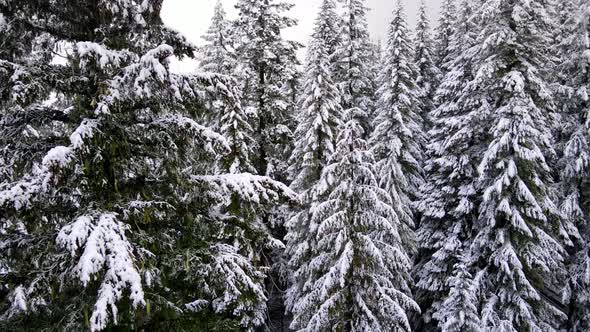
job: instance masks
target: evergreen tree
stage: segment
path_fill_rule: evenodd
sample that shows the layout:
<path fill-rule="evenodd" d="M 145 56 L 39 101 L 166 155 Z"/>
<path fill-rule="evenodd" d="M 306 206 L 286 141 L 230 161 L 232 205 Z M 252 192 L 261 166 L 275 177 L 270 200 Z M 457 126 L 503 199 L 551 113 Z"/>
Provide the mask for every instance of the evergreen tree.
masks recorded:
<path fill-rule="evenodd" d="M 360 120 L 367 136 L 371 132 L 371 123 L 374 113 L 375 78 L 372 74 L 371 62 L 372 46 L 368 29 L 367 16 L 368 9 L 365 5 L 365 0 L 341 0 L 343 4 L 343 15 L 341 35 L 342 41 L 341 45 L 334 55 L 337 62 L 337 68 L 335 72 L 335 78 L 342 95 L 342 109 L 349 112 L 366 114 Z"/>
<path fill-rule="evenodd" d="M 546 79 L 545 68 L 551 68 L 551 60 L 545 51 L 545 46 L 550 44 L 549 28 L 551 24 L 542 1 L 504 0 L 484 3 L 481 12 L 482 23 L 478 41 L 481 46 L 476 62 L 477 74 L 474 80 L 478 88 L 473 92 L 489 102 L 491 113 L 483 127 L 491 136 L 479 167 L 482 201 L 471 247 L 471 265 L 477 268 L 476 279 L 480 280 L 478 291 L 483 297 L 482 324 L 484 328 L 511 331 L 527 330 L 534 331 L 557 331 L 566 319 L 556 294 L 564 278 L 564 249 L 557 238 L 561 223 L 558 210 L 553 200 L 553 178 L 547 161 L 553 154 L 549 119 L 553 101 Z"/>
<path fill-rule="evenodd" d="M 312 227 L 309 235 L 311 249 L 310 278 L 304 282 L 304 294 L 293 306 L 294 319 L 291 328 L 309 331 L 328 331 L 339 330 L 362 331 L 411 331 L 407 316 L 410 311 L 419 309 L 409 294 L 409 270 L 411 262 L 403 247 L 398 231 L 400 224 L 387 192 L 379 188 L 373 169 L 374 160 L 363 137 L 363 130 L 356 118 L 349 114 L 349 119 L 340 132 L 336 149 L 329 165 L 325 168 L 314 194 L 319 198 L 312 208 Z"/>
<path fill-rule="evenodd" d="M 332 78 L 333 74 L 330 69 L 330 52 L 333 48 L 332 41 L 336 39 L 335 32 L 332 28 L 333 20 L 335 16 L 334 0 L 324 0 L 318 16 L 308 50 L 307 61 L 305 69 L 305 77 L 301 99 L 301 110 L 299 114 L 299 124 L 296 133 L 295 147 L 291 159 L 292 188 L 300 192 L 309 190 L 318 180 L 324 167 L 332 154 L 336 136 L 335 132 L 341 118 L 340 97 L 339 92 Z"/>
<path fill-rule="evenodd" d="M 442 0 L 441 11 L 438 25 L 435 32 L 436 50 L 435 63 L 438 69 L 442 71 L 443 75 L 446 74 L 447 69 L 445 65 L 448 60 L 449 62 L 450 45 L 452 37 L 455 33 L 455 29 L 457 24 L 457 11 L 455 3 L 455 0 Z"/>
<path fill-rule="evenodd" d="M 560 44 L 561 63 L 557 70 L 562 83 L 559 90 L 562 113 L 562 137 L 565 142 L 559 167 L 561 171 L 561 189 L 562 197 L 561 208 L 564 218 L 569 222 L 563 231 L 567 246 L 573 247 L 573 255 L 570 265 L 570 306 L 569 329 L 573 331 L 590 330 L 590 222 L 588 218 L 590 211 L 590 186 L 587 180 L 590 169 L 590 148 L 589 123 L 590 109 L 588 103 L 588 91 L 590 91 L 590 61 L 588 57 L 590 53 L 590 12 L 588 8 L 590 3 L 586 0 L 577 3 L 565 0 L 562 9 L 573 10 L 575 4 L 578 11 L 569 12 L 569 18 L 564 20 L 561 26 L 563 39 Z M 565 13 L 560 10 L 561 16 L 565 18 Z"/>
<path fill-rule="evenodd" d="M 251 160 L 253 154 L 252 147 L 255 142 L 252 137 L 253 131 L 243 110 L 240 103 L 230 102 L 233 100 L 238 100 L 237 82 L 232 79 L 230 87 L 222 86 L 225 92 L 221 95 L 229 99 L 220 102 L 226 107 L 222 107 L 222 115 L 219 121 L 220 133 L 227 139 L 230 149 L 230 153 L 224 156 L 221 161 L 221 166 L 222 172 L 228 172 L 233 174 L 246 173 L 256 174 L 256 170 Z"/>
<path fill-rule="evenodd" d="M 432 114 L 433 128 L 430 133 L 428 148 L 428 160 L 425 165 L 426 181 L 420 206 L 422 217 L 418 233 L 419 259 L 415 267 L 417 283 L 417 298 L 423 311 L 422 319 L 423 329 L 432 330 L 438 324 L 439 328 L 446 332 L 444 320 L 438 320 L 452 315 L 443 304 L 450 297 L 451 280 L 454 266 L 459 263 L 459 257 L 468 250 L 471 239 L 471 230 L 475 222 L 480 199 L 476 187 L 478 174 L 477 170 L 487 136 L 482 127 L 489 115 L 488 105 L 483 97 L 473 93 L 477 86 L 474 82 L 474 63 L 479 47 L 476 41 L 479 32 L 475 13 L 479 4 L 471 0 L 463 0 L 460 9 L 460 24 L 451 42 L 452 54 L 448 63 L 449 72 L 444 77 L 437 92 L 436 98 L 439 105 Z"/>
<path fill-rule="evenodd" d="M 372 134 L 371 141 L 377 161 L 376 167 L 381 187 L 389 192 L 393 200 L 393 206 L 402 223 L 401 230 L 401 235 L 408 251 L 415 252 L 415 241 L 413 233 L 414 221 L 414 204 L 418 198 L 418 193 L 423 183 L 423 153 L 422 148 L 425 143 L 425 136 L 422 130 L 422 124 L 420 116 L 422 105 L 420 101 L 421 90 L 416 84 L 418 71 L 412 59 L 413 51 L 406 23 L 406 19 L 403 6 L 398 2 L 394 10 L 393 17 L 389 30 L 386 50 L 383 55 L 382 70 L 379 77 L 378 101 L 374 124 L 375 130 Z"/>
<path fill-rule="evenodd" d="M 377 86 L 377 79 L 381 70 L 381 61 L 383 53 L 383 48 L 382 43 L 379 39 L 376 43 L 371 43 L 371 51 L 369 59 L 370 68 L 372 77 L 375 78 L 375 86 Z"/>
<path fill-rule="evenodd" d="M 215 164 L 234 148 L 226 139 L 193 120 L 209 100 L 223 100 L 226 107 L 236 109 L 239 102 L 231 91 L 232 80 L 216 75 L 180 75 L 169 72 L 168 58 L 192 55 L 195 49 L 181 36 L 161 24 L 161 1 L 70 1 L 57 6 L 51 1 L 0 1 L 0 143 L 3 147 L 0 159 L 0 285 L 0 330 L 101 330 L 105 329 L 140 330 L 182 329 L 251 330 L 265 323 L 266 305 L 264 282 L 266 268 L 259 257 L 260 248 L 275 246 L 277 242 L 255 217 L 280 201 L 295 200 L 294 192 L 271 179 L 244 174 L 215 175 Z M 55 52 L 63 59 L 56 62 Z"/>
<path fill-rule="evenodd" d="M 329 69 L 332 76 L 335 76 L 334 72 L 337 70 L 338 59 L 336 54 L 338 50 L 342 45 L 341 24 L 342 20 L 337 12 L 338 8 L 337 3 L 338 0 L 330 0 L 326 1 L 322 1 L 319 11 L 323 17 L 317 19 L 315 23 L 314 33 L 323 40 L 323 44 L 325 44 L 327 56 L 329 57 L 330 67 Z"/>
<path fill-rule="evenodd" d="M 475 332 L 481 330 L 480 326 L 480 321 L 478 315 L 478 310 L 476 305 L 477 301 L 473 287 L 473 282 L 472 277 L 468 271 L 465 262 L 461 261 L 454 266 L 453 274 L 449 279 L 450 292 L 448 296 L 441 305 L 441 310 L 434 314 L 434 318 L 441 322 L 440 328 L 442 331 L 455 332 L 471 331 Z"/>
<path fill-rule="evenodd" d="M 300 44 L 284 40 L 281 35 L 282 30 L 294 26 L 297 21 L 285 15 L 295 5 L 278 0 L 239 0 L 236 6 L 239 16 L 234 27 L 239 41 L 236 46 L 236 52 L 239 56 L 238 80 L 244 82 L 242 89 L 246 107 L 252 119 L 255 144 L 254 165 L 258 174 L 270 176 L 275 179 L 287 182 L 288 159 L 292 148 L 293 131 L 295 124 L 295 102 L 297 98 L 298 61 L 295 54 Z M 269 295 L 269 325 L 284 324 L 284 313 L 283 292 L 285 280 L 281 279 L 280 271 L 284 270 L 283 251 L 269 248 L 263 253 L 272 270 L 267 281 L 267 291 Z M 283 210 L 275 210 L 259 217 L 272 229 L 272 234 L 282 242 L 286 233 L 285 226 L 287 213 Z"/>
<path fill-rule="evenodd" d="M 284 40 L 281 35 L 281 31 L 295 25 L 296 21 L 283 14 L 292 8 L 293 4 L 272 0 L 239 0 L 236 6 L 239 13 L 239 18 L 235 24 L 241 41 L 237 46 L 236 51 L 240 56 L 243 72 L 239 79 L 248 83 L 243 91 L 246 103 L 254 113 L 257 123 L 253 126 L 257 148 L 255 164 L 258 173 L 262 175 L 270 175 L 284 180 L 287 165 L 288 154 L 292 136 L 290 125 L 294 123 L 293 116 L 289 111 L 293 109 L 293 99 L 288 92 L 296 76 L 296 67 L 298 63 L 296 52 L 299 46 L 297 43 Z"/>
<path fill-rule="evenodd" d="M 299 116 L 299 125 L 295 133 L 295 148 L 292 155 L 290 171 L 292 180 L 291 188 L 301 194 L 303 203 L 300 209 L 292 217 L 288 226 L 287 245 L 287 257 L 292 275 L 287 296 L 287 309 L 291 310 L 292 305 L 299 299 L 308 269 L 310 254 L 308 241 L 310 229 L 311 207 L 314 203 L 311 190 L 317 183 L 323 170 L 334 152 L 334 145 L 341 117 L 340 94 L 332 78 L 329 51 L 334 48 L 332 44 L 336 37 L 333 27 L 335 15 L 335 6 L 333 0 L 323 0 L 308 50 L 304 87 L 301 109 Z"/>
<path fill-rule="evenodd" d="M 252 163 L 251 158 L 255 141 L 252 137 L 253 130 L 248 117 L 243 109 L 243 105 L 234 107 L 224 108 L 223 101 L 216 100 L 208 106 L 209 110 L 208 114 L 205 118 L 216 129 L 227 138 L 232 148 L 232 152 L 224 158 L 222 168 L 226 171 L 233 173 L 249 172 L 254 174 L 257 172 Z M 226 19 L 226 14 L 221 0 L 217 0 L 211 24 L 203 38 L 208 43 L 200 48 L 200 69 L 205 72 L 216 73 L 231 76 L 237 76 L 237 69 L 237 62 L 234 48 L 235 39 L 232 22 Z M 240 93 L 236 82 L 232 82 L 230 90 L 225 92 L 237 97 Z"/>
<path fill-rule="evenodd" d="M 421 93 L 420 99 L 422 106 L 422 112 L 421 116 L 427 130 L 431 125 L 430 113 L 434 110 L 434 96 L 440 80 L 440 71 L 436 66 L 433 58 L 434 46 L 431 36 L 430 25 L 426 10 L 426 4 L 425 0 L 421 0 L 420 4 L 418 20 L 416 28 L 416 35 L 414 40 L 415 50 L 414 61 L 418 68 L 418 76 L 416 82 L 417 86 L 421 89 Z"/>
<path fill-rule="evenodd" d="M 577 6 L 584 4 L 579 0 L 562 0 L 558 1 L 554 0 L 554 18 L 556 26 L 553 43 L 558 47 L 556 49 L 561 52 L 565 51 L 563 44 L 574 32 L 575 24 L 572 24 L 577 16 L 576 11 Z M 566 54 L 560 54 L 561 58 Z"/>
<path fill-rule="evenodd" d="M 200 48 L 200 67 L 202 71 L 222 74 L 231 75 L 236 65 L 235 56 L 231 51 L 232 49 L 231 22 L 226 19 L 226 14 L 222 4 L 221 0 L 217 0 L 212 19 L 211 24 L 203 38 L 207 43 Z"/>
<path fill-rule="evenodd" d="M 201 72 L 221 74 L 229 76 L 233 76 L 235 73 L 237 62 L 233 53 L 233 35 L 231 22 L 226 19 L 226 13 L 220 0 L 218 0 L 214 9 L 214 14 L 210 25 L 205 35 L 201 37 L 207 43 L 198 49 L 199 67 Z M 221 131 L 222 125 L 220 121 L 224 116 L 226 120 L 235 116 L 231 114 L 224 114 L 223 101 L 218 100 L 214 100 L 207 104 L 203 114 L 200 114 L 200 119 L 208 125 L 214 130 Z"/>

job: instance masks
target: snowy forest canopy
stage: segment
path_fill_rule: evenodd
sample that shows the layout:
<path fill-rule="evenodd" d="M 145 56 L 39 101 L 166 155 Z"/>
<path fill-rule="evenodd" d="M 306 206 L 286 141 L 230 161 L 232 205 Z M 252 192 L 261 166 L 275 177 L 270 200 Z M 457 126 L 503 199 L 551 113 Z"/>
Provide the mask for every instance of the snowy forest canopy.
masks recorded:
<path fill-rule="evenodd" d="M 431 23 L 422 0 L 416 27 L 409 27 L 402 0 L 396 2 L 384 43 L 372 42 L 367 27 L 367 8 L 364 0 L 322 0 L 303 64 L 295 55 L 304 45 L 284 39 L 280 31 L 298 25 L 290 15 L 293 4 L 285 0 L 237 0 L 237 19 L 229 20 L 219 0 L 201 47 L 161 23 L 162 0 L 0 0 L 0 331 L 380 331 L 509 332 L 590 331 L 590 0 L 443 0 L 439 21 Z M 170 71 L 172 58 L 197 58 L 201 69 L 193 74 Z"/>

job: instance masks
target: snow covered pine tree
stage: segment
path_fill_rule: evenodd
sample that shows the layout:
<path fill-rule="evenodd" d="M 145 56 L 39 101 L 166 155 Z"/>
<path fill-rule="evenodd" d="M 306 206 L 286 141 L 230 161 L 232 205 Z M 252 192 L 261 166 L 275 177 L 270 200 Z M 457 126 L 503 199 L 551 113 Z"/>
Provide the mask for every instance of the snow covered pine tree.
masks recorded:
<path fill-rule="evenodd" d="M 199 65 L 202 71 L 227 75 L 231 75 L 236 67 L 236 63 L 235 54 L 231 53 L 233 44 L 232 23 L 226 19 L 226 14 L 221 0 L 217 0 L 212 19 L 211 24 L 206 33 L 202 38 L 207 42 L 204 46 L 200 47 L 200 61 Z"/>
<path fill-rule="evenodd" d="M 418 75 L 416 82 L 417 87 L 420 88 L 421 115 L 424 126 L 425 133 L 430 129 L 432 124 L 431 113 L 434 109 L 434 96 L 440 80 L 440 71 L 435 64 L 433 56 L 434 54 L 434 44 L 431 37 L 430 24 L 426 9 L 426 0 L 421 0 L 420 4 L 418 20 L 416 28 L 416 35 L 414 39 L 414 61 L 417 67 Z"/>
<path fill-rule="evenodd" d="M 247 83 L 243 91 L 243 97 L 248 107 L 253 110 L 258 123 L 254 126 L 257 149 L 255 165 L 259 175 L 270 175 L 278 179 L 286 179 L 287 161 L 293 134 L 289 125 L 294 123 L 292 118 L 295 114 L 290 114 L 292 100 L 287 92 L 289 88 L 288 84 L 296 74 L 296 67 L 299 63 L 296 56 L 296 52 L 300 45 L 294 42 L 284 40 L 281 35 L 281 31 L 295 25 L 296 21 L 283 14 L 292 8 L 294 4 L 272 0 L 239 0 L 236 6 L 240 14 L 236 23 L 237 37 L 239 41 L 236 46 L 244 71 L 239 79 Z"/>
<path fill-rule="evenodd" d="M 344 111 L 360 108 L 364 114 L 364 118 L 360 119 L 365 135 L 370 135 L 374 113 L 375 78 L 372 74 L 371 61 L 375 49 L 370 40 L 367 19 L 368 8 L 365 6 L 366 0 L 341 0 L 343 4 L 343 16 L 341 34 L 342 41 L 334 56 L 337 63 L 334 75 L 342 96 L 341 104 Z"/>
<path fill-rule="evenodd" d="M 162 0 L 78 1 L 59 2 L 52 0 L 19 1 L 7 0 L 0 1 L 0 162 L 0 330 L 28 330 L 51 329 L 70 331 L 87 330 L 96 331 L 112 328 L 150 330 L 193 328 L 199 330 L 251 330 L 266 322 L 265 270 L 258 253 L 260 249 L 277 243 L 255 218 L 266 206 L 297 199 L 290 189 L 268 178 L 242 174 L 217 175 L 213 172 L 223 157 L 239 146 L 195 122 L 194 118 L 208 98 L 226 101 L 228 107 L 239 110 L 239 103 L 231 88 L 232 81 L 215 75 L 180 75 L 169 72 L 168 59 L 172 56 L 191 56 L 196 49 L 178 34 L 163 26 L 159 16 Z"/>
<path fill-rule="evenodd" d="M 448 280 L 448 285 L 450 289 L 449 293 L 442 303 L 439 311 L 434 314 L 434 317 L 440 322 L 439 327 L 441 331 L 448 332 L 458 332 L 462 331 L 475 332 L 481 331 L 481 326 L 477 306 L 477 295 L 474 291 L 474 281 L 463 259 L 459 257 L 459 261 L 453 268 L 453 274 Z"/>
<path fill-rule="evenodd" d="M 475 312 L 464 311 L 464 316 L 457 315 L 450 303 L 458 307 L 473 310 L 469 303 L 460 303 L 461 300 L 472 301 L 470 296 L 452 298 L 454 294 L 462 296 L 463 290 L 452 289 L 457 285 L 469 285 L 472 280 L 461 280 L 467 277 L 471 277 L 465 268 L 469 269 L 468 262 L 459 258 L 467 255 L 471 239 L 471 229 L 476 222 L 480 196 L 476 190 L 478 164 L 485 149 L 486 133 L 482 125 L 489 112 L 485 100 L 479 100 L 480 96 L 472 92 L 477 86 L 474 82 L 473 61 L 479 47 L 476 43 L 478 32 L 477 21 L 474 15 L 478 8 L 475 0 L 463 0 L 460 5 L 457 32 L 451 39 L 450 47 L 452 51 L 446 66 L 449 70 L 442 81 L 436 95 L 438 107 L 432 114 L 433 128 L 430 132 L 428 148 L 428 160 L 425 165 L 426 183 L 420 207 L 422 217 L 418 233 L 419 253 L 417 262 L 414 269 L 417 281 L 416 297 L 423 311 L 420 321 L 416 325 L 419 330 L 434 330 L 438 326 L 443 332 L 478 331 Z M 455 269 L 458 263 L 461 269 Z"/>
<path fill-rule="evenodd" d="M 213 15 L 210 26 L 206 32 L 201 38 L 205 41 L 204 45 L 198 48 L 199 69 L 203 72 L 221 74 L 229 76 L 235 76 L 237 69 L 237 58 L 234 48 L 235 40 L 235 35 L 233 31 L 233 22 L 226 19 L 226 14 L 221 1 L 222 0 L 218 0 L 215 6 Z M 199 119 L 213 129 L 220 131 L 223 124 L 220 123 L 222 117 L 226 115 L 223 101 L 216 99 L 208 103 L 199 116 Z M 231 88 L 236 93 L 241 94 L 239 85 L 233 84 Z M 225 118 L 225 120 L 233 119 L 235 114 Z M 244 128 L 244 123 L 240 123 L 239 126 Z M 246 117 L 242 120 L 248 120 Z"/>
<path fill-rule="evenodd" d="M 290 173 L 292 179 L 291 188 L 300 193 L 302 204 L 294 213 L 288 224 L 286 259 L 288 260 L 290 278 L 288 291 L 286 297 L 287 310 L 291 311 L 305 290 L 311 258 L 308 241 L 311 228 L 311 210 L 313 205 L 317 204 L 313 189 L 317 184 L 324 168 L 328 163 L 333 153 L 338 128 L 341 122 L 341 116 L 340 93 L 333 80 L 331 57 L 336 47 L 335 42 L 338 38 L 338 32 L 335 25 L 336 19 L 335 4 L 334 0 L 323 0 L 315 24 L 314 31 L 308 49 L 303 88 L 301 110 L 298 116 L 299 125 L 295 133 L 295 146 L 291 159 Z"/>
<path fill-rule="evenodd" d="M 304 294 L 293 305 L 294 320 L 291 328 L 308 331 L 410 331 L 408 312 L 420 310 L 410 296 L 409 283 L 409 270 L 411 262 L 403 247 L 399 232 L 400 222 L 392 206 L 390 195 L 379 187 L 373 168 L 374 160 L 365 140 L 363 130 L 358 121 L 364 114 L 355 115 L 351 112 L 345 125 L 341 128 L 336 149 L 329 165 L 325 168 L 316 190 L 318 201 L 312 208 L 312 224 L 316 225 L 309 234 L 310 258 L 308 278 L 305 282 Z"/>
<path fill-rule="evenodd" d="M 567 245 L 572 247 L 574 254 L 569 266 L 570 286 L 570 307 L 568 327 L 571 331 L 590 331 L 590 218 L 590 184 L 587 179 L 590 174 L 590 106 L 589 102 L 590 80 L 590 0 L 564 0 L 558 13 L 563 20 L 560 33 L 562 37 L 559 47 L 561 60 L 558 69 L 561 84 L 559 92 L 562 115 L 562 131 L 561 136 L 565 142 L 560 163 L 562 196 L 561 209 L 563 216 L 569 224 L 564 230 Z"/>
<path fill-rule="evenodd" d="M 416 84 L 418 72 L 413 60 L 413 53 L 403 5 L 398 1 L 393 12 L 394 16 L 390 24 L 386 49 L 383 55 L 380 75 L 378 79 L 379 85 L 377 92 L 378 99 L 374 124 L 375 129 L 371 136 L 371 143 L 376 160 L 376 169 L 381 187 L 391 195 L 393 202 L 393 206 L 401 222 L 400 231 L 406 250 L 413 254 L 416 250 L 413 228 L 415 224 L 414 219 L 414 204 L 417 200 L 419 191 L 423 183 L 423 148 L 425 144 L 425 136 L 422 130 L 422 120 L 420 116 L 422 106 L 420 101 L 421 91 Z"/>
<path fill-rule="evenodd" d="M 562 222 L 554 197 L 552 175 L 547 161 L 554 155 L 549 119 L 555 102 L 547 81 L 547 70 L 552 68 L 551 59 L 545 50 L 550 43 L 550 19 L 546 12 L 547 0 L 500 0 L 484 2 L 479 14 L 482 20 L 477 41 L 481 47 L 475 59 L 475 83 L 477 87 L 472 93 L 489 103 L 490 115 L 480 126 L 491 136 L 479 167 L 479 180 L 482 197 L 477 223 L 474 227 L 469 262 L 475 268 L 476 290 L 482 297 L 481 319 L 483 328 L 506 331 L 558 331 L 567 319 L 564 307 L 558 294 L 565 278 L 564 257 L 566 253 L 560 242 Z"/>
<path fill-rule="evenodd" d="M 443 75 L 446 74 L 447 69 L 445 63 L 450 60 L 449 58 L 450 45 L 452 37 L 455 32 L 456 24 L 456 15 L 457 15 L 455 3 L 456 0 L 442 0 L 440 17 L 438 26 L 436 27 L 435 36 L 435 40 L 436 54 L 435 63 L 437 67 L 441 71 Z"/>
<path fill-rule="evenodd" d="M 241 83 L 244 102 L 254 133 L 253 138 L 255 143 L 252 161 L 258 174 L 269 176 L 276 180 L 287 182 L 288 159 L 292 148 L 295 119 L 296 80 L 298 76 L 296 51 L 301 45 L 295 42 L 284 40 L 281 33 L 285 29 L 293 26 L 298 22 L 286 15 L 294 4 L 277 0 L 238 0 L 236 7 L 238 11 L 238 18 L 235 24 L 236 52 L 239 56 L 238 65 L 240 72 L 236 77 Z M 273 270 L 268 281 L 270 325 L 285 326 L 283 291 L 286 280 L 282 277 L 284 269 L 283 250 L 274 250 L 265 254 Z M 285 227 L 288 211 L 274 210 L 272 214 L 261 215 L 267 225 L 272 226 L 272 233 L 282 241 L 286 232 Z"/>

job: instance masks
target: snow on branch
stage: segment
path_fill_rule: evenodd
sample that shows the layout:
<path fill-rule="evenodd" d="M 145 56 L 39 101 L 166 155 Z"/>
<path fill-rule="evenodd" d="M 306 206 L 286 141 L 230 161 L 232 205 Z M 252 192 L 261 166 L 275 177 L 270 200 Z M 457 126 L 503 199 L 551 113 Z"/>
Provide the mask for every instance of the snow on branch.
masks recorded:
<path fill-rule="evenodd" d="M 71 146 L 57 146 L 49 150 L 43 158 L 41 163 L 34 166 L 32 172 L 19 181 L 12 183 L 8 183 L 0 185 L 0 206 L 10 206 L 17 210 L 25 209 L 30 207 L 35 196 L 41 193 L 47 192 L 52 186 L 61 172 L 71 167 L 73 163 L 77 160 L 76 153 L 85 147 L 85 140 L 91 138 L 99 132 L 97 120 L 85 119 L 70 137 Z"/>
<path fill-rule="evenodd" d="M 141 26 L 145 26 L 146 22 L 143 16 L 151 13 L 154 9 L 151 1 L 139 0 L 102 0 L 98 3 L 100 3 L 99 8 L 103 8 L 109 11 L 114 15 L 124 20 L 127 19 L 131 19 L 137 24 Z"/>
<path fill-rule="evenodd" d="M 219 147 L 223 150 L 230 151 L 230 148 L 226 138 L 206 127 L 199 124 L 192 119 L 180 114 L 167 114 L 152 122 L 153 125 L 176 132 L 183 130 L 189 131 L 193 136 L 204 143 L 203 147 L 208 153 L 216 153 L 216 147 Z"/>
<path fill-rule="evenodd" d="M 26 290 L 22 285 L 15 288 L 10 297 L 11 301 L 10 307 L 0 318 L 4 319 L 13 317 L 21 313 L 27 312 L 28 310 Z"/>
<path fill-rule="evenodd" d="M 67 249 L 74 258 L 81 251 L 78 261 L 73 271 L 85 287 L 98 276 L 101 271 L 105 270 L 97 296 L 90 322 L 90 331 L 98 331 L 106 328 L 109 321 L 109 315 L 112 315 L 112 320 L 116 325 L 118 309 L 115 304 L 122 299 L 125 290 L 129 290 L 129 298 L 135 308 L 145 304 L 143 290 L 140 273 L 134 263 L 133 246 L 126 237 L 127 226 L 118 220 L 114 213 L 97 213 L 89 215 L 80 216 L 71 224 L 62 228 L 57 237 L 58 244 Z"/>
<path fill-rule="evenodd" d="M 233 195 L 237 195 L 241 200 L 258 205 L 264 205 L 284 201 L 282 202 L 294 203 L 298 202 L 298 195 L 285 185 L 268 177 L 260 176 L 245 173 L 243 174 L 234 174 L 207 176 L 194 176 L 193 179 L 196 185 L 202 186 L 207 188 L 207 194 L 215 201 L 222 203 L 228 203 Z"/>
<path fill-rule="evenodd" d="M 79 42 L 74 46 L 80 58 L 82 67 L 86 67 L 91 60 L 95 62 L 102 70 L 108 67 L 119 68 L 121 64 L 131 58 L 131 53 L 124 51 L 115 51 L 108 49 L 103 45 L 91 42 Z"/>
<path fill-rule="evenodd" d="M 264 279 L 265 274 L 255 269 L 250 260 L 239 254 L 234 246 L 223 244 L 218 244 L 211 249 L 215 252 L 210 273 L 217 276 L 212 279 L 219 279 L 222 283 L 223 294 L 218 296 L 211 303 L 215 311 L 220 313 L 228 310 L 237 303 L 238 305 L 233 308 L 233 313 L 241 317 L 240 325 L 245 326 L 253 325 L 257 326 L 263 324 L 265 319 L 265 312 L 263 303 L 267 301 L 264 288 L 260 281 Z M 239 299 L 249 293 L 261 301 L 244 301 Z"/>

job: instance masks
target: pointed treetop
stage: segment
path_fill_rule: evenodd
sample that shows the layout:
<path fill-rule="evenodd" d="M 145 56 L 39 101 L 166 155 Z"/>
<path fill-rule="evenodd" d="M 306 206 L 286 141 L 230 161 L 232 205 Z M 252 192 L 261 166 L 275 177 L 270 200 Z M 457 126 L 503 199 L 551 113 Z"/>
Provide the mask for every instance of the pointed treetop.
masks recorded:
<path fill-rule="evenodd" d="M 454 36 L 456 25 L 456 11 L 455 0 L 443 0 L 439 22 L 439 23 L 436 29 L 436 38 L 435 36 L 436 44 L 436 63 L 438 67 L 443 69 L 446 73 L 445 62 L 449 60 L 448 58 L 450 51 L 450 45 L 453 34 Z"/>

